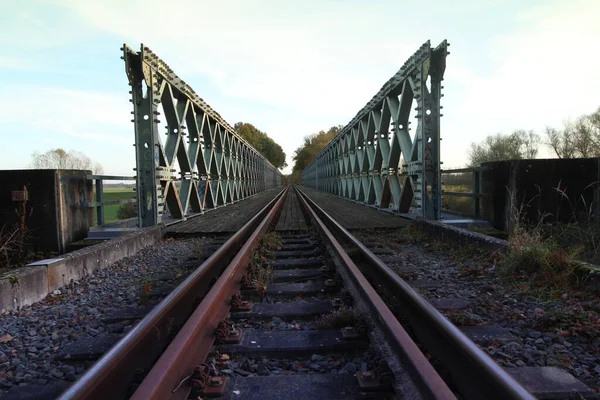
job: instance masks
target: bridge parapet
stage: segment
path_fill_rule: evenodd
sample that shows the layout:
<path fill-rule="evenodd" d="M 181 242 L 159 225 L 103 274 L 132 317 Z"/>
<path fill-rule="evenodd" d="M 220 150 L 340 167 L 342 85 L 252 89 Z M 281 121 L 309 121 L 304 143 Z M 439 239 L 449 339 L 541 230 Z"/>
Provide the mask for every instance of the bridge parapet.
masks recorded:
<path fill-rule="evenodd" d="M 440 219 L 441 213 L 440 111 L 441 83 L 445 71 L 448 42 L 444 41 L 434 49 L 428 41 L 417 50 L 402 67 L 315 158 L 303 171 L 302 180 L 304 185 L 345 197 L 352 200 L 384 208 L 389 208 L 400 213 L 409 213 L 413 207 L 426 219 Z M 411 138 L 409 125 L 413 102 L 416 103 L 416 118 L 418 122 L 415 134 Z"/>
<path fill-rule="evenodd" d="M 137 207 L 138 223 L 140 227 L 153 226 L 163 222 L 166 213 L 172 220 L 181 220 L 209 209 L 227 205 L 270 188 L 281 185 L 281 173 L 262 155 L 234 131 L 232 127 L 182 80 L 173 71 L 169 66 L 147 47 L 142 44 L 139 53 L 126 45 L 122 47 L 134 108 L 132 112 L 135 129 Z M 166 138 L 165 143 L 160 139 L 158 126 L 162 114 L 165 118 Z"/>

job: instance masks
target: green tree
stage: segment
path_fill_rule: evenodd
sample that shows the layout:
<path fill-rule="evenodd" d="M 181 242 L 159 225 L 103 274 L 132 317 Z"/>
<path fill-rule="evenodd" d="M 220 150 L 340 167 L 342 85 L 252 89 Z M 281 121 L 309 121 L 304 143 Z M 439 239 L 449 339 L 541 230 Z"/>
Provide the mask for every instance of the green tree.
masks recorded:
<path fill-rule="evenodd" d="M 246 140 L 270 162 L 277 168 L 285 168 L 287 165 L 286 160 L 286 156 L 281 146 L 274 142 L 266 133 L 261 131 L 251 124 L 249 123 L 239 122 L 234 125 L 234 128 L 239 135 Z"/>
<path fill-rule="evenodd" d="M 487 136 L 482 143 L 472 143 L 469 153 L 469 162 L 470 166 L 477 166 L 485 162 L 519 159 L 531 159 L 537 156 L 540 137 L 534 131 L 516 130 L 510 135 L 495 134 Z"/>
<path fill-rule="evenodd" d="M 342 129 L 343 125 L 341 125 L 331 127 L 328 131 L 321 131 L 315 134 L 309 135 L 304 138 L 304 142 L 300 147 L 296 149 L 293 158 L 295 163 L 293 169 L 294 172 L 300 172 L 316 157 L 319 152 L 329 144 Z"/>
<path fill-rule="evenodd" d="M 559 130 L 550 127 L 546 127 L 546 133 L 547 143 L 554 151 L 559 158 L 577 158 L 600 157 L 600 108 L 593 113 L 588 115 L 580 116 L 574 123 L 568 122 L 564 124 L 563 128 Z"/>

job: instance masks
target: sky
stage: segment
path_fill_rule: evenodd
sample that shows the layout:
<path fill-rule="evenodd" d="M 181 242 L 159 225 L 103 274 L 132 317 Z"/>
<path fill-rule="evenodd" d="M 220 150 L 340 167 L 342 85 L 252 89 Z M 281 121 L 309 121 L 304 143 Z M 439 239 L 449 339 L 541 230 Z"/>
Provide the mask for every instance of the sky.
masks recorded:
<path fill-rule="evenodd" d="M 27 168 L 34 151 L 43 152 L 57 147 L 84 152 L 103 165 L 105 175 L 133 175 L 135 163 L 129 89 L 119 48 L 125 43 L 138 50 L 141 42 L 152 49 L 214 109 L 230 123 L 249 122 L 268 134 L 285 149 L 290 171 L 293 152 L 309 134 L 348 123 L 421 44 L 430 39 L 433 47 L 446 38 L 451 44 L 444 81 L 443 115 L 441 126 L 443 168 L 465 166 L 470 144 L 494 133 L 510 133 L 516 129 L 532 129 L 541 134 L 546 126 L 560 127 L 566 122 L 600 107 L 600 52 L 596 51 L 600 37 L 600 2 L 596 0 L 480 0 L 462 1 L 256 0 L 160 0 L 104 0 L 96 3 L 89 0 L 0 0 L 0 135 L 4 152 L 0 162 L 0 169 Z M 539 155 L 550 156 L 549 149 Z"/>

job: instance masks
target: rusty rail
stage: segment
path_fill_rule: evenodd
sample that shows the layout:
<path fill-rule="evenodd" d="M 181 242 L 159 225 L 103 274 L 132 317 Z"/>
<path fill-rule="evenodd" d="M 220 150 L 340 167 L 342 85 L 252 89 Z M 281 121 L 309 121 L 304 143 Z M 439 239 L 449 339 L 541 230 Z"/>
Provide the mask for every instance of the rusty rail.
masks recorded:
<path fill-rule="evenodd" d="M 455 399 L 455 396 L 424 355 L 403 327 L 355 264 L 328 228 L 303 196 L 299 196 L 302 206 L 319 229 L 322 238 L 333 253 L 333 258 L 339 260 L 344 268 L 348 271 L 351 278 L 365 297 L 365 304 L 370 308 L 371 314 L 384 330 L 388 343 L 400 358 L 402 362 L 402 367 L 407 370 L 415 386 L 422 398 L 433 399 Z"/>
<path fill-rule="evenodd" d="M 271 209 L 271 216 L 274 205 L 280 205 L 287 189 L 284 189 L 210 257 L 206 260 L 171 293 L 164 299 L 142 320 L 61 396 L 60 400 L 75 399 L 114 399 L 126 397 L 128 388 L 138 368 L 148 367 L 162 352 L 168 340 L 201 302 L 204 296 L 208 291 L 211 280 L 219 276 L 222 268 L 232 257 L 235 252 Z"/>
<path fill-rule="evenodd" d="M 266 231 L 277 215 L 285 199 L 286 192 L 279 199 L 239 251 L 229 265 L 192 314 L 133 395 L 131 400 L 146 400 L 187 399 L 190 392 L 190 385 L 181 385 L 192 376 L 195 366 L 204 362 L 210 348 L 213 344 L 218 323 L 226 317 L 230 308 L 230 299 L 239 290 L 242 277 L 246 270 L 254 250 L 258 245 L 261 237 Z"/>
<path fill-rule="evenodd" d="M 370 267 L 368 273 L 375 275 L 378 281 L 389 291 L 397 296 L 405 309 L 407 317 L 419 338 L 431 354 L 440 359 L 452 375 L 452 380 L 466 399 L 531 400 L 536 399 L 506 372 L 427 301 L 416 292 L 373 253 L 298 188 L 296 188 L 301 198 L 308 203 L 333 231 L 346 242 L 358 248 Z"/>

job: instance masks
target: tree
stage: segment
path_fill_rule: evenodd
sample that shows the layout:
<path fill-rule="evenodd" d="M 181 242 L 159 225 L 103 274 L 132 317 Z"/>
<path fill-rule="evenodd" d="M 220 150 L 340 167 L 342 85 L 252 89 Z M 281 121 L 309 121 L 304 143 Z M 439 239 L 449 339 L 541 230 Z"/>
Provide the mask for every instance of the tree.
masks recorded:
<path fill-rule="evenodd" d="M 61 148 L 51 149 L 44 153 L 34 152 L 32 155 L 32 160 L 31 164 L 34 169 L 67 169 L 88 170 L 92 170 L 94 174 L 103 174 L 103 169 L 100 163 L 93 163 L 89 157 L 83 153 L 72 150 L 67 152 Z"/>
<path fill-rule="evenodd" d="M 540 138 L 534 131 L 516 130 L 510 135 L 497 134 L 488 136 L 482 143 L 472 143 L 469 155 L 469 160 L 470 166 L 477 166 L 484 162 L 499 161 L 517 159 L 531 159 L 537 156 Z"/>
<path fill-rule="evenodd" d="M 321 131 L 315 134 L 305 136 L 303 145 L 296 149 L 293 158 L 295 162 L 293 169 L 294 172 L 301 172 L 317 155 L 321 150 L 327 146 L 343 128 L 344 127 L 341 125 L 331 127 L 328 131 Z"/>
<path fill-rule="evenodd" d="M 593 113 L 588 115 L 580 116 L 574 123 L 568 122 L 564 124 L 563 128 L 559 130 L 550 127 L 546 127 L 547 144 L 551 147 L 559 158 L 575 158 L 580 157 L 584 158 L 600 156 L 600 108 Z"/>
<path fill-rule="evenodd" d="M 277 168 L 285 168 L 287 165 L 286 160 L 286 156 L 281 146 L 274 142 L 266 133 L 261 131 L 249 123 L 238 122 L 234 126 L 234 128 L 239 135 L 246 140 L 272 164 Z"/>

